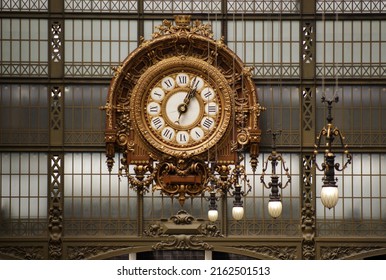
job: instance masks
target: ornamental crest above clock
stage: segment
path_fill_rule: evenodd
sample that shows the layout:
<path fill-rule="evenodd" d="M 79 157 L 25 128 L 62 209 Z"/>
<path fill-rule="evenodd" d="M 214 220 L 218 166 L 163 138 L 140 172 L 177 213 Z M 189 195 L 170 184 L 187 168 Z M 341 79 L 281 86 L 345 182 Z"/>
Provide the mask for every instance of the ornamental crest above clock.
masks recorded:
<path fill-rule="evenodd" d="M 142 40 L 140 45 L 115 70 L 114 76 L 111 81 L 106 104 L 103 108 L 106 112 L 106 126 L 105 135 L 107 164 L 110 172 L 114 163 L 115 151 L 123 154 L 119 170 L 128 177 L 130 186 L 140 193 L 148 191 L 153 188 L 173 197 L 177 196 L 181 204 L 190 196 L 200 195 L 207 187 L 208 180 L 215 170 L 221 170 L 228 165 L 238 165 L 240 151 L 250 153 L 252 168 L 256 168 L 260 137 L 259 118 L 262 108 L 258 102 L 257 95 L 250 68 L 246 68 L 240 58 L 226 46 L 223 40 L 214 40 L 210 25 L 196 21 L 192 23 L 188 14 L 174 17 L 174 23 L 165 19 L 149 41 Z M 128 172 L 130 165 L 134 171 L 132 175 Z"/>

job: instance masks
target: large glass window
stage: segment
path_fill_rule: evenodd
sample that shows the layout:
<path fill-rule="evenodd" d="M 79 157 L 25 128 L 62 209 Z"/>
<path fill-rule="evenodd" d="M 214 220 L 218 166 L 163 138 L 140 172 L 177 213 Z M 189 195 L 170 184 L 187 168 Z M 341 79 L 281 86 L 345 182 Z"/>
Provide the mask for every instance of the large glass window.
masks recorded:
<path fill-rule="evenodd" d="M 48 203 L 47 170 L 47 154 L 43 153 L 0 153 L 0 172 L 1 176 L 0 183 L 0 236 L 33 236 L 46 235 L 47 225 L 47 207 Z"/>
<path fill-rule="evenodd" d="M 228 46 L 249 66 L 254 66 L 253 72 L 256 78 L 274 77 L 296 77 L 300 75 L 299 60 L 299 22 L 286 20 L 282 21 L 251 21 L 247 20 L 243 21 L 228 21 Z"/>
<path fill-rule="evenodd" d="M 386 156 L 383 154 L 373 154 L 365 153 L 363 154 L 353 154 L 353 163 L 341 173 L 336 174 L 339 193 L 339 200 L 337 205 L 333 209 L 328 209 L 323 206 L 320 199 L 320 192 L 323 184 L 322 180 L 323 174 L 318 171 L 316 178 L 316 209 L 318 229 L 318 236 L 384 236 L 385 231 L 386 211 Z M 342 166 L 345 159 L 338 154 L 336 160 Z M 323 162 L 322 155 L 317 158 L 317 162 Z"/>
<path fill-rule="evenodd" d="M 105 105 L 108 90 L 108 86 L 88 85 L 70 85 L 65 87 L 64 101 L 65 103 L 65 135 L 64 142 L 68 145 L 103 145 L 104 141 L 105 115 L 104 111 L 100 110 L 101 106 Z"/>
<path fill-rule="evenodd" d="M 0 73 L 2 76 L 23 77 L 48 77 L 48 21 L 43 19 L 26 19 L 4 18 L 0 20 L 0 36 L 1 40 L 0 47 L 0 62 L 1 60 Z"/>
<path fill-rule="evenodd" d="M 48 96 L 47 87 L 43 85 L 38 85 L 10 84 L 0 85 L 0 144 L 16 146 L 25 145 L 47 145 L 49 140 L 48 127 Z"/>
<path fill-rule="evenodd" d="M 383 77 L 386 69 L 386 21 L 373 20 L 353 21 L 348 20 L 342 21 L 334 21 L 328 20 L 326 21 L 317 21 L 316 44 L 316 75 L 322 77 L 371 78 L 379 78 Z"/>
<path fill-rule="evenodd" d="M 137 47 L 138 39 L 138 23 L 134 20 L 104 20 L 88 19 L 79 20 L 65 20 L 65 75 L 69 77 L 111 77 L 113 73 L 110 66 L 119 66 L 122 61 L 127 57 L 127 55 Z"/>
<path fill-rule="evenodd" d="M 118 165 L 117 163 L 111 173 L 109 173 L 105 164 L 105 155 L 102 153 L 66 153 L 64 157 L 64 208 L 65 224 L 64 229 L 66 235 L 132 235 L 136 233 L 137 208 L 137 200 L 135 192 L 129 189 L 126 178 L 122 178 L 122 182 L 118 175 Z M 118 164 L 120 158 L 117 156 L 115 160 Z"/>

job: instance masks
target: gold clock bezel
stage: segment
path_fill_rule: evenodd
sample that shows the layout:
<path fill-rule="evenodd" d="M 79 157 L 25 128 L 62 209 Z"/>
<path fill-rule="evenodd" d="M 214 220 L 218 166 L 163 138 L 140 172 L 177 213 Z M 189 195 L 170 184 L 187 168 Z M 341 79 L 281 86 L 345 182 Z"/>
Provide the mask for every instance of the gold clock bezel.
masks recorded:
<path fill-rule="evenodd" d="M 132 92 L 131 99 L 131 119 L 134 120 L 136 131 L 142 139 L 156 150 L 162 153 L 177 157 L 185 158 L 201 154 L 220 142 L 229 131 L 231 126 L 233 107 L 233 92 L 224 75 L 215 67 L 202 60 L 193 57 L 175 56 L 176 57 L 167 58 L 148 68 L 139 79 Z M 158 136 L 154 134 L 146 117 L 146 113 L 147 100 L 151 90 L 156 84 L 166 76 L 174 74 L 180 72 L 184 72 L 202 77 L 207 82 L 208 82 L 218 95 L 219 104 L 219 113 L 218 122 L 212 132 L 206 137 L 203 140 L 189 146 L 185 145 L 172 144 L 159 138 Z"/>
<path fill-rule="evenodd" d="M 201 121 L 198 119 L 194 121 L 196 122 L 191 122 L 193 123 L 187 126 L 185 126 L 179 125 L 172 122 L 167 115 L 163 117 L 165 118 L 165 120 L 170 126 L 171 127 L 175 129 L 190 129 L 196 126 Z M 178 89 L 173 89 L 165 98 L 164 102 L 163 102 L 161 107 L 162 109 L 162 111 L 166 111 L 166 104 L 168 100 L 175 92 L 182 91 L 188 92 L 191 89 L 189 88 L 176 88 Z M 202 116 L 203 116 L 204 107 L 203 105 L 203 101 L 199 99 L 197 101 L 201 104 L 200 109 L 199 115 Z"/>

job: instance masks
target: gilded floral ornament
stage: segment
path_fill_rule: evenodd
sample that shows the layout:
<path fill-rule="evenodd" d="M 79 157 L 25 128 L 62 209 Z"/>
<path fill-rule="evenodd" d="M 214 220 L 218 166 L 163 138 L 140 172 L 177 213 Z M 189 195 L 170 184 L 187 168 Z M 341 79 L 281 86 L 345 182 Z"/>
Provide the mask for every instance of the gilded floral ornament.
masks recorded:
<path fill-rule="evenodd" d="M 173 25 L 171 21 L 164 19 L 161 26 L 155 26 L 158 31 L 153 33 L 152 36 L 153 39 L 166 35 L 175 34 L 179 32 L 190 32 L 188 33 L 199 35 L 212 39 L 214 35 L 213 36 L 212 28 L 210 24 L 203 24 L 201 21 L 197 20 L 194 21 L 193 26 L 190 25 L 191 17 L 188 15 L 178 15 L 174 17 L 176 25 Z"/>

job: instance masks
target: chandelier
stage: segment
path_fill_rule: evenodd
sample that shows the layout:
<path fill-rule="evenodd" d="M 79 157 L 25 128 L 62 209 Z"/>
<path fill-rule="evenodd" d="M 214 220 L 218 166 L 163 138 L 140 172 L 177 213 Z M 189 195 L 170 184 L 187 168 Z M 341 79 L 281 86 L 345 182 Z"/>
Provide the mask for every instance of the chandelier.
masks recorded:
<path fill-rule="evenodd" d="M 279 189 L 285 189 L 291 181 L 291 177 L 289 173 L 289 169 L 286 167 L 285 162 L 282 155 L 276 151 L 276 138 L 282 131 L 273 132 L 270 130 L 267 132 L 272 134 L 272 152 L 264 163 L 262 173 L 260 180 L 264 187 L 271 190 L 270 196 L 268 204 L 268 211 L 271 217 L 276 218 L 280 216 L 282 211 L 282 207 L 281 196 L 279 193 Z M 285 174 L 287 178 L 286 182 L 283 186 L 282 182 L 279 182 L 279 176 L 276 169 L 280 162 L 281 163 L 281 167 Z M 268 166 L 269 161 L 271 164 L 271 180 L 267 185 L 264 179 Z"/>
<path fill-rule="evenodd" d="M 339 192 L 336 184 L 338 180 L 335 176 L 335 171 L 343 171 L 352 161 L 352 155 L 348 152 L 347 146 L 344 142 L 345 138 L 339 129 L 332 123 L 333 119 L 331 111 L 332 111 L 332 103 L 338 103 L 340 97 L 336 96 L 332 99 L 327 100 L 323 94 L 322 99 L 322 103 L 327 104 L 327 109 L 328 113 L 327 118 L 327 124 L 319 133 L 317 137 L 317 142 L 314 147 L 314 151 L 312 160 L 318 170 L 324 172 L 324 176 L 322 179 L 323 183 L 321 193 L 321 200 L 324 206 L 330 209 L 334 207 L 337 203 L 339 198 Z M 343 149 L 343 153 L 346 157 L 346 161 L 341 168 L 339 163 L 335 163 L 335 158 L 336 156 L 333 150 L 333 142 L 337 137 L 339 141 L 339 147 Z M 324 154 L 324 159 L 320 166 L 315 159 L 319 150 L 322 150 Z"/>

